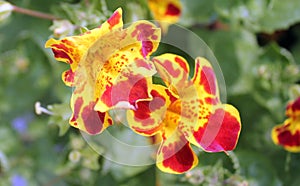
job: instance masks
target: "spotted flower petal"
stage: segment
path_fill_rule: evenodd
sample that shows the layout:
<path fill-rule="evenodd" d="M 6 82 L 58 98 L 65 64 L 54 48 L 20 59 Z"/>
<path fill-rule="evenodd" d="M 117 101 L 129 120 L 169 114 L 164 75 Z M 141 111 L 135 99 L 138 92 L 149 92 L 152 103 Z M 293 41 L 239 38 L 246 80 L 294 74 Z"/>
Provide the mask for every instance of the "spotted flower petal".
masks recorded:
<path fill-rule="evenodd" d="M 127 120 L 130 127 L 137 133 L 146 136 L 151 136 L 162 130 L 163 125 L 162 121 L 167 113 L 167 109 L 171 102 L 178 98 L 167 89 L 161 85 L 153 85 L 151 93 L 152 98 L 149 102 L 148 100 L 140 101 L 137 104 L 137 108 L 134 110 L 127 110 Z"/>
<path fill-rule="evenodd" d="M 180 120 L 181 103 L 176 94 L 175 94 L 167 88 L 161 85 L 153 85 L 151 93 L 154 99 L 147 101 L 149 100 L 138 102 L 136 110 L 127 110 L 127 120 L 130 127 L 136 132 L 142 135 L 148 136 L 152 136 L 157 143 L 162 142 L 157 153 L 157 158 L 156 160 L 158 168 L 165 172 L 179 174 L 188 171 L 198 164 L 198 159 L 192 150 L 189 142 L 185 138 L 185 137 L 178 128 L 178 123 Z"/>
<path fill-rule="evenodd" d="M 181 101 L 180 109 L 176 112 L 181 116 L 178 122 L 178 128 L 185 136 L 188 141 L 197 146 L 201 147 L 205 150 L 211 152 L 227 151 L 235 148 L 239 135 L 241 127 L 239 113 L 233 106 L 220 103 L 218 86 L 214 72 L 209 62 L 203 58 L 197 58 L 195 61 L 195 68 L 194 75 L 190 81 L 188 77 L 188 63 L 184 60 L 176 60 L 176 55 L 169 54 L 160 56 L 153 59 L 158 72 L 167 85 L 177 92 Z"/>
<path fill-rule="evenodd" d="M 153 24 L 146 21 L 139 21 L 124 30 L 123 38 L 118 39 L 120 45 L 117 50 L 105 61 L 101 70 L 99 71 L 96 82 L 96 96 L 99 99 L 95 109 L 103 112 L 115 107 L 134 109 L 136 106 L 135 104 L 137 100 L 150 99 L 149 84 L 151 84 L 151 78 L 156 72 L 155 68 L 152 62 L 147 58 L 157 49 L 160 38 L 160 30 L 156 28 Z M 99 59 L 97 56 L 103 54 L 95 52 L 95 53 L 90 53 L 86 60 L 98 64 L 102 62 L 95 62 L 95 55 L 96 57 L 96 61 Z M 95 48 L 99 48 L 99 46 L 95 44 Z M 89 56 L 93 56 L 90 60 Z"/>
<path fill-rule="evenodd" d="M 92 98 L 92 97 L 88 91 L 89 89 L 92 93 L 93 91 L 90 86 L 85 86 L 85 91 L 80 90 L 76 89 L 72 96 L 71 101 L 71 107 L 73 111 L 72 117 L 71 117 L 69 121 L 70 125 L 81 130 L 93 135 L 101 132 L 107 127 L 111 125 L 112 125 L 113 121 L 111 117 L 109 116 L 107 112 L 103 112 L 95 111 L 94 107 L 96 103 L 95 102 Z M 87 84 L 84 80 L 83 84 Z M 82 91 L 81 94 L 77 92 Z"/>
<path fill-rule="evenodd" d="M 144 39 L 152 43 L 153 42 L 146 37 L 141 39 L 137 36 L 133 36 L 132 32 L 129 32 L 131 27 L 127 29 L 123 30 L 114 30 L 97 40 L 94 45 L 92 45 L 79 65 L 75 75 L 75 89 L 73 99 L 77 97 L 86 97 L 82 107 L 93 104 L 94 112 L 104 113 L 111 109 L 117 108 L 134 109 L 136 102 L 139 100 L 151 99 L 149 91 L 150 91 L 149 85 L 151 82 L 151 76 L 156 72 L 152 64 L 145 58 L 153 51 L 148 49 L 146 54 L 142 48 L 145 47 L 143 43 Z M 101 132 L 112 122 L 103 123 L 99 120 L 82 120 L 82 118 L 78 118 L 76 122 L 80 125 L 88 126 L 95 125 L 102 129 L 97 131 L 97 134 Z M 153 34 L 159 34 L 157 29 L 153 28 Z M 135 27 L 140 25 L 138 23 L 132 26 Z M 154 38 L 159 40 L 159 35 Z M 139 22 L 142 24 L 147 24 L 144 22 Z M 154 27 L 154 25 L 149 23 L 150 25 Z M 95 121 L 99 121 L 96 125 Z M 143 34 L 143 31 L 138 30 Z"/>
<path fill-rule="evenodd" d="M 71 100 L 71 106 L 73 114 L 69 121 L 71 125 L 91 134 L 97 134 L 103 131 L 107 127 L 112 124 L 112 120 L 107 112 L 110 109 L 119 108 L 134 109 L 137 101 L 151 99 L 150 90 L 151 76 L 156 72 L 152 62 L 148 60 L 149 56 L 157 49 L 160 38 L 160 30 L 152 23 L 145 21 L 139 21 L 131 25 L 127 28 L 123 30 L 122 13 L 121 9 L 118 9 L 109 19 L 98 28 L 87 32 L 80 36 L 74 36 L 59 40 L 50 39 L 46 44 L 46 47 L 51 47 L 57 60 L 69 63 L 71 68 L 63 73 L 63 79 L 67 85 L 74 86 L 74 91 Z"/>
<path fill-rule="evenodd" d="M 92 30 L 88 31 L 83 34 L 79 36 L 72 36 L 68 37 L 58 40 L 52 38 L 47 41 L 45 45 L 46 48 L 51 48 L 54 54 L 55 59 L 70 64 L 70 69 L 63 73 L 63 79 L 67 86 L 73 86 L 74 77 L 74 73 L 76 70 L 80 61 L 81 61 L 83 57 L 92 44 L 102 36 L 108 33 L 112 30 L 121 28 L 123 26 L 122 15 L 122 8 L 118 8 L 110 18 L 99 27 Z"/>
<path fill-rule="evenodd" d="M 158 20 L 160 25 L 161 25 L 163 32 L 167 32 L 169 25 L 178 22 L 179 19 L 181 14 L 182 8 L 182 6 L 179 0 L 167 0 L 163 1 L 157 0 L 148 0 L 148 5 L 153 15 L 154 19 Z"/>
<path fill-rule="evenodd" d="M 174 133 L 165 140 L 162 143 L 158 151 L 157 158 L 157 162 L 156 164 L 159 169 L 165 172 L 176 174 L 184 173 L 185 172 L 192 169 L 193 168 L 198 164 L 198 159 L 196 155 L 193 151 L 191 147 L 189 142 L 187 142 L 184 136 L 177 131 L 174 132 Z"/>
<path fill-rule="evenodd" d="M 286 114 L 288 117 L 297 118 L 295 117 L 300 117 L 300 97 L 295 100 L 296 101 L 289 102 L 286 108 Z"/>
<path fill-rule="evenodd" d="M 236 108 L 231 105 L 226 104 L 214 109 L 214 110 L 208 117 L 208 121 L 204 125 L 197 123 L 199 124 L 195 126 L 193 135 L 190 139 L 191 142 L 197 142 L 196 145 L 199 144 L 205 151 L 210 152 L 214 152 L 229 151 L 233 150 L 236 146 L 240 132 L 241 127 L 240 123 L 240 117 L 238 112 Z"/>
<path fill-rule="evenodd" d="M 287 106 L 286 110 L 286 114 L 288 117 L 284 122 L 282 125 L 275 126 L 272 131 L 272 138 L 274 143 L 281 146 L 288 151 L 293 152 L 300 152 L 300 97 L 294 101 L 290 102 Z"/>

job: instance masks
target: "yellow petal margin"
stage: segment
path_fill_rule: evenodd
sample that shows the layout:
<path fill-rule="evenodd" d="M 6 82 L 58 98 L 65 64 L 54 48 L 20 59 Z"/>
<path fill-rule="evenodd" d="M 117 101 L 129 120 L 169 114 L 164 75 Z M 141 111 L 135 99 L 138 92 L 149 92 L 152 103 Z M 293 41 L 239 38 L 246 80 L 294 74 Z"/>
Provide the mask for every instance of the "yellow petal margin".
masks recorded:
<path fill-rule="evenodd" d="M 289 102 L 286 108 L 286 114 L 288 118 L 285 120 L 283 124 L 275 126 L 272 130 L 272 139 L 275 144 L 278 145 L 282 146 L 286 151 L 297 153 L 295 152 L 300 152 L 300 97 L 295 100 L 290 102 Z"/>

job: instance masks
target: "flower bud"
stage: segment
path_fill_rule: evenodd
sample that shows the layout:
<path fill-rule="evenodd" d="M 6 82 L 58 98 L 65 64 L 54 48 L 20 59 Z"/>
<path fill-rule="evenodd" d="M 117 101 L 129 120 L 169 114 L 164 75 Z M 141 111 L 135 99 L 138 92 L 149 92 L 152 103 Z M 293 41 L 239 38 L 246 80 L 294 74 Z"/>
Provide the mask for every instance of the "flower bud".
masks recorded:
<path fill-rule="evenodd" d="M 76 150 L 72 150 L 69 154 L 69 156 L 68 156 L 70 161 L 74 163 L 75 163 L 79 162 L 81 157 L 81 153 L 80 152 Z"/>
<path fill-rule="evenodd" d="M 13 9 L 13 6 L 9 3 L 5 1 L 0 1 L 0 22 L 4 20 L 9 17 Z"/>
<path fill-rule="evenodd" d="M 75 29 L 75 27 L 70 21 L 66 20 L 54 20 L 53 24 L 50 28 L 53 32 L 54 37 L 59 38 L 67 36 L 72 35 Z"/>

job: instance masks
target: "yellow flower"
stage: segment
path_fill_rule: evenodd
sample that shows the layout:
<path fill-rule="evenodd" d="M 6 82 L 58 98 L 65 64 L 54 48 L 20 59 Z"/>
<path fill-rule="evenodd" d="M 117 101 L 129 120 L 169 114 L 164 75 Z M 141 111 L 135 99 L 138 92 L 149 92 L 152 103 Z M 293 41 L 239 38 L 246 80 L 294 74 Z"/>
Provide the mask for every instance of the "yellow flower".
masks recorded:
<path fill-rule="evenodd" d="M 156 72 L 154 67 L 148 57 L 157 49 L 160 39 L 160 29 L 148 21 L 140 21 L 136 22 L 123 30 L 122 11 L 119 7 L 109 19 L 97 28 L 86 32 L 83 35 L 67 37 L 60 40 L 50 39 L 46 42 L 45 47 L 52 49 L 55 58 L 59 61 L 65 62 L 70 65 L 70 69 L 66 71 L 62 74 L 62 78 L 65 84 L 74 88 L 71 100 L 71 106 L 73 114 L 69 121 L 71 125 L 90 134 L 97 134 L 103 131 L 107 127 L 113 124 L 113 120 L 109 115 L 107 111 L 114 108 L 119 108 L 134 109 L 139 100 L 151 99 L 149 92 L 151 84 L 151 76 Z"/>
<path fill-rule="evenodd" d="M 229 151 L 234 149 L 237 143 L 241 128 L 239 112 L 231 105 L 221 103 L 219 97 L 219 92 L 214 72 L 210 64 L 206 59 L 198 57 L 195 61 L 195 69 L 193 78 L 189 79 L 189 66 L 185 59 L 175 54 L 164 54 L 152 59 L 159 75 L 167 86 L 159 85 L 153 85 L 151 93 L 153 99 L 149 101 L 147 100 L 138 102 L 138 106 L 136 110 L 127 110 L 127 117 L 129 126 L 136 132 L 142 135 L 149 136 L 155 135 L 162 140 L 161 144 L 157 152 L 157 164 L 158 168 L 165 172 L 178 174 L 188 171 L 198 164 L 198 159 L 189 144 L 193 144 L 208 152 L 212 152 Z"/>
<path fill-rule="evenodd" d="M 166 33 L 168 30 L 169 25 L 172 24 L 177 23 L 180 18 L 182 9 L 182 6 L 179 0 L 164 0 L 166 1 L 160 0 L 148 0 L 148 5 L 153 15 L 154 19 L 158 21 L 161 27 L 163 32 Z"/>
<path fill-rule="evenodd" d="M 278 125 L 273 128 L 272 133 L 272 138 L 274 143 L 278 145 L 283 146 L 284 149 L 291 152 L 300 152 L 300 97 L 295 100 L 288 103 L 286 110 L 286 114 L 287 118 L 282 125 Z"/>

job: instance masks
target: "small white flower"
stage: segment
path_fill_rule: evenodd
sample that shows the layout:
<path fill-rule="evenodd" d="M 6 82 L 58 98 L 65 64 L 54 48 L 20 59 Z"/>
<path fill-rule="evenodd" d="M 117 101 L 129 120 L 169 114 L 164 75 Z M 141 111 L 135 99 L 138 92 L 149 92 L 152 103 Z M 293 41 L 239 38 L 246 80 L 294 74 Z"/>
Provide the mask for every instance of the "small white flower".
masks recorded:
<path fill-rule="evenodd" d="M 10 15 L 14 8 L 13 5 L 12 5 L 9 3 L 5 1 L 2 1 L 0 0 L 0 21 L 2 21 L 10 16 Z"/>

